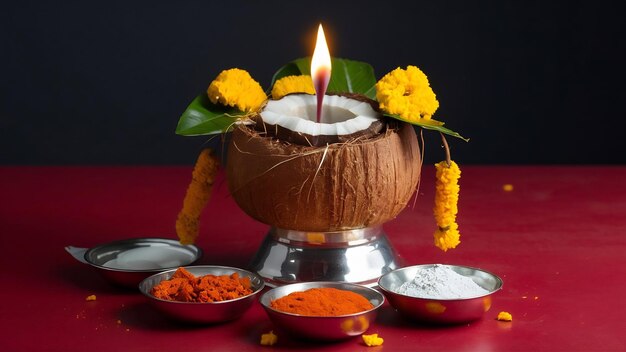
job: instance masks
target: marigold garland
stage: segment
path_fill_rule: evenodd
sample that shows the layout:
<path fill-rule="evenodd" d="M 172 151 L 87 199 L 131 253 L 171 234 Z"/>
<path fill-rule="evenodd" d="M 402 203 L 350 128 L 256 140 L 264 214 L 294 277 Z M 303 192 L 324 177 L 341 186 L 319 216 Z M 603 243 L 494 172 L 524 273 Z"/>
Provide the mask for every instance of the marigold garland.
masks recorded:
<path fill-rule="evenodd" d="M 207 90 L 207 94 L 212 103 L 226 105 L 234 107 L 244 112 L 249 112 L 258 110 L 267 98 L 265 93 L 259 83 L 253 79 L 247 71 L 235 68 L 222 71 L 210 85 Z"/>
<path fill-rule="evenodd" d="M 273 99 L 279 99 L 289 94 L 294 93 L 298 93 L 315 94 L 315 89 L 313 85 L 312 79 L 310 75 L 301 75 L 297 76 L 293 75 L 294 76 L 286 76 L 281 78 L 274 83 L 272 90 L 271 95 Z"/>
<path fill-rule="evenodd" d="M 436 96 L 429 84 L 428 78 L 420 69 L 415 66 L 409 65 L 406 70 L 398 68 L 390 72 L 382 78 L 376 84 L 376 97 L 382 110 L 388 113 L 398 115 L 407 120 L 416 121 L 422 119 L 430 120 L 432 116 L 439 106 Z"/>
<path fill-rule="evenodd" d="M 213 155 L 211 150 L 207 148 L 200 153 L 192 173 L 192 180 L 188 187 L 183 203 L 183 207 L 179 213 L 176 222 L 176 230 L 180 243 L 185 245 L 194 243 L 199 233 L 199 218 L 210 197 L 214 180 L 218 170 L 219 165 L 219 161 L 217 157 Z"/>
<path fill-rule="evenodd" d="M 449 166 L 447 161 L 443 161 L 436 164 L 436 183 L 435 204 L 433 209 L 434 215 L 438 228 L 434 233 L 435 245 L 439 248 L 445 251 L 449 249 L 454 248 L 460 243 L 460 235 L 456 221 L 456 215 L 458 212 L 458 203 L 460 187 L 458 181 L 461 175 L 460 169 L 454 161 L 450 161 Z"/>

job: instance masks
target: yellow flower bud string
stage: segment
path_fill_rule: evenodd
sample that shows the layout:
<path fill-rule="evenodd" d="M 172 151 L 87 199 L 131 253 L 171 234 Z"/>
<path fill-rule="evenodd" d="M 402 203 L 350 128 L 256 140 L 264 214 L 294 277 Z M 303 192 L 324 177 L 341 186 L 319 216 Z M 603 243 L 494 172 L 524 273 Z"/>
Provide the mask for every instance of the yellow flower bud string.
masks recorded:
<path fill-rule="evenodd" d="M 450 153 L 450 149 L 444 136 L 441 134 L 443 145 L 446 151 L 446 160 L 436 164 L 436 183 L 435 202 L 433 210 L 434 216 L 438 227 L 434 234 L 434 244 L 444 251 L 456 247 L 460 242 L 460 235 L 456 221 L 456 217 L 458 210 L 458 198 L 460 189 L 458 182 L 461 172 L 457 164 L 451 160 Z"/>
<path fill-rule="evenodd" d="M 210 149 L 208 148 L 202 150 L 197 160 L 192 173 L 192 179 L 189 185 L 183 202 L 183 206 L 176 221 L 176 232 L 182 245 L 194 244 L 199 232 L 199 218 L 210 197 L 215 177 L 217 173 L 219 165 L 219 160 L 215 157 Z"/>

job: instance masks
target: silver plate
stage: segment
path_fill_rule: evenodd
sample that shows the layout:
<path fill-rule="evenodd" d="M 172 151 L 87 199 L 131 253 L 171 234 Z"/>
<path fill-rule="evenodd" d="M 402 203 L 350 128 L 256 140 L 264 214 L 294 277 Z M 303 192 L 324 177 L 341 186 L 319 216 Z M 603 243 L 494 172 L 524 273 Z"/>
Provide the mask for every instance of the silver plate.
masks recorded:
<path fill-rule="evenodd" d="M 111 242 L 88 249 L 69 246 L 64 248 L 78 260 L 97 268 L 100 273 L 113 283 L 130 287 L 136 287 L 140 281 L 153 274 L 162 271 L 192 264 L 202 257 L 202 250 L 194 245 L 181 245 L 177 240 L 158 238 L 137 238 Z M 132 251 L 141 251 L 141 260 L 126 260 L 114 265 L 110 264 L 119 260 Z M 164 262 L 163 250 L 173 250 L 180 256 L 180 260 Z"/>

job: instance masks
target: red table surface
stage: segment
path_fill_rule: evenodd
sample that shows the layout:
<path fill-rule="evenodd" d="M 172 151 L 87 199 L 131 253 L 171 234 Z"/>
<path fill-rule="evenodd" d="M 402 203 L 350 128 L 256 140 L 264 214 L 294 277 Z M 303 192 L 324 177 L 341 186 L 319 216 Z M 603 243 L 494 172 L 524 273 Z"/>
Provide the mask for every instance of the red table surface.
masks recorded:
<path fill-rule="evenodd" d="M 0 351 L 217 351 L 276 350 L 381 351 L 521 351 L 626 350 L 626 167 L 507 167 L 469 166 L 462 168 L 459 222 L 463 241 L 455 250 L 443 252 L 432 245 L 433 167 L 425 167 L 417 202 L 384 227 L 393 245 L 408 264 L 447 263 L 479 267 L 501 276 L 505 287 L 494 295 L 492 307 L 481 320 L 462 325 L 441 327 L 416 324 L 402 318 L 386 303 L 367 333 L 377 333 L 385 339 L 383 347 L 367 348 L 358 337 L 334 343 L 317 343 L 295 340 L 279 332 L 279 344 L 267 348 L 259 344 L 260 335 L 274 328 L 258 302 L 239 320 L 218 325 L 190 326 L 171 321 L 152 308 L 140 293 L 113 287 L 88 266 L 78 262 L 63 250 L 66 245 L 89 247 L 115 240 L 136 237 L 175 237 L 174 225 L 191 173 L 191 167 L 0 167 L 0 230 L 2 246 L 1 319 Z M 246 267 L 269 227 L 246 216 L 228 195 L 224 174 L 220 174 L 215 192 L 203 215 L 198 245 L 206 252 L 201 263 Z M 500 310 L 512 313 L 513 322 L 501 322 L 494 319 Z M 97 301 L 85 301 L 87 295 L 97 294 Z M 503 191 L 503 184 L 513 184 L 513 191 Z"/>

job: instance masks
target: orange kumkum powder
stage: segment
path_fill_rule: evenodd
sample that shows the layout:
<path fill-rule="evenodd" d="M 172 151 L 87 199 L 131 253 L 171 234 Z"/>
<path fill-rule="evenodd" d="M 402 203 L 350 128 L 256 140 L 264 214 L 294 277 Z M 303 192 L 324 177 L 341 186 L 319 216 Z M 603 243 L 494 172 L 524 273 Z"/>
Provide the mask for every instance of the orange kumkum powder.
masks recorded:
<path fill-rule="evenodd" d="M 271 308 L 285 312 L 295 314 L 311 316 L 336 316 L 352 314 L 372 309 L 373 305 L 364 297 L 354 292 L 332 288 L 314 288 L 304 291 L 294 292 L 271 302 Z"/>
<path fill-rule="evenodd" d="M 161 282 L 152 289 L 151 293 L 157 298 L 167 300 L 186 302 L 218 302 L 242 297 L 252 293 L 251 283 L 248 277 L 240 278 L 238 274 L 234 273 L 230 275 L 222 275 L 218 276 L 209 274 L 201 277 L 196 277 L 188 271 L 182 267 L 177 269 L 172 278 Z"/>

